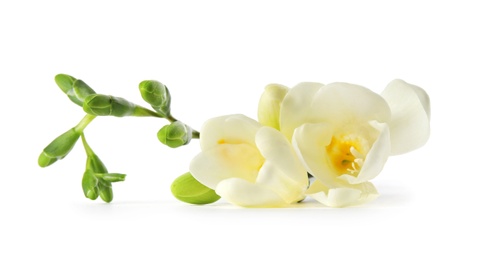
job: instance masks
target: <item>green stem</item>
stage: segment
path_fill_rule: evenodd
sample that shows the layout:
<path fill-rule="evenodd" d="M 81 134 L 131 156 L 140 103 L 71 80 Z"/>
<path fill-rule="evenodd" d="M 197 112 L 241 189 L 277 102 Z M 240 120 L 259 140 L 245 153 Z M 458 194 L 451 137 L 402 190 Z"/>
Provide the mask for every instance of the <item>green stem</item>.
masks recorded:
<path fill-rule="evenodd" d="M 199 139 L 200 137 L 200 132 L 194 129 L 187 125 L 189 127 L 192 129 L 192 139 Z M 174 117 L 170 114 L 165 117 L 165 118 L 171 122 L 169 123 L 172 123 L 178 121 L 180 121 Z"/>
<path fill-rule="evenodd" d="M 176 121 L 180 121 L 175 118 L 170 114 L 169 113 L 166 117 L 166 119 L 170 121 L 170 123 L 172 123 Z"/>
<path fill-rule="evenodd" d="M 137 116 L 141 117 L 150 116 L 154 117 L 163 118 L 163 116 L 159 114 L 158 113 L 143 107 L 137 105 L 136 104 L 135 109 L 133 113 L 133 116 Z"/>
<path fill-rule="evenodd" d="M 75 132 L 81 134 L 84 130 L 95 117 L 96 119 L 96 115 L 86 114 L 84 118 L 74 127 Z"/>
<path fill-rule="evenodd" d="M 200 132 L 196 131 L 197 130 L 192 130 L 192 139 L 199 139 L 200 137 Z"/>
<path fill-rule="evenodd" d="M 88 157 L 93 155 L 94 153 L 90 146 L 88 144 L 84 135 L 84 133 L 81 133 L 82 142 L 85 150 Z"/>

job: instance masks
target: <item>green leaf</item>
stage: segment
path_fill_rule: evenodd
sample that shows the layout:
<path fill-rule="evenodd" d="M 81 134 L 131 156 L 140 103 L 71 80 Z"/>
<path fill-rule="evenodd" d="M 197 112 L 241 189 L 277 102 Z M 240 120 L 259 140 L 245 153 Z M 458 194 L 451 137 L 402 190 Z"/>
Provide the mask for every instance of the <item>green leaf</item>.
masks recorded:
<path fill-rule="evenodd" d="M 194 204 L 207 204 L 212 203 L 220 199 L 220 196 L 215 193 L 215 191 L 205 186 L 198 181 L 192 176 L 190 172 L 188 172 L 175 179 L 171 186 L 171 190 L 173 195 L 179 200 L 187 203 Z"/>

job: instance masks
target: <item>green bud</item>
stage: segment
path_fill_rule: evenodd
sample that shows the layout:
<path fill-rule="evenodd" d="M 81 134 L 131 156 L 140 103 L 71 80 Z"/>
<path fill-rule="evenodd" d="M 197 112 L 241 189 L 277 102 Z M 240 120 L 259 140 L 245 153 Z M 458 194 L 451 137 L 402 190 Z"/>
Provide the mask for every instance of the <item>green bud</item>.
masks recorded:
<path fill-rule="evenodd" d="M 73 85 L 76 80 L 76 78 L 66 74 L 59 74 L 55 76 L 55 80 L 56 84 L 60 87 L 63 92 L 67 94 L 72 88 Z"/>
<path fill-rule="evenodd" d="M 176 121 L 172 123 L 163 127 L 158 131 L 157 136 L 160 142 L 172 148 L 176 148 L 189 143 L 192 137 L 192 129 L 186 125 L 179 121 Z"/>
<path fill-rule="evenodd" d="M 112 187 L 111 183 L 102 179 L 98 179 L 99 183 L 98 185 L 99 191 L 99 195 L 103 201 L 107 202 L 108 203 L 112 201 L 113 199 L 113 194 Z"/>
<path fill-rule="evenodd" d="M 98 185 L 98 180 L 92 170 L 86 170 L 86 171 L 83 176 L 82 183 L 82 185 L 83 191 L 86 197 L 92 200 L 94 200 L 99 196 Z"/>
<path fill-rule="evenodd" d="M 38 159 L 38 164 L 42 167 L 46 167 L 63 158 L 70 152 L 79 138 L 81 134 L 74 129 L 76 128 L 71 128 L 71 129 L 59 136 L 55 139 L 46 147 L 44 149 Z"/>
<path fill-rule="evenodd" d="M 75 78 L 71 76 L 64 74 L 59 74 L 55 76 L 55 80 L 57 84 L 61 89 L 69 98 L 70 100 L 79 105 L 83 107 L 83 100 L 89 95 L 97 93 L 92 89 L 85 83 L 81 80 Z"/>
<path fill-rule="evenodd" d="M 177 199 L 187 203 L 196 204 L 207 204 L 212 203 L 220 199 L 220 196 L 215 193 L 215 191 L 205 186 L 198 181 L 192 176 L 190 172 L 188 172 L 175 179 L 171 186 L 172 193 Z"/>
<path fill-rule="evenodd" d="M 87 113 L 98 116 L 114 116 L 118 117 L 129 116 L 133 114 L 135 110 L 135 104 L 132 103 L 122 98 L 99 94 L 88 95 L 84 101 L 83 106 L 84 111 Z"/>
<path fill-rule="evenodd" d="M 165 117 L 170 116 L 170 109 L 171 97 L 168 88 L 163 84 L 157 81 L 153 80 L 146 80 L 139 83 L 139 88 L 142 98 L 154 108 L 158 112 Z"/>
<path fill-rule="evenodd" d="M 92 153 L 87 157 L 86 168 L 87 170 L 91 170 L 95 173 L 108 173 L 108 171 L 106 167 L 97 155 L 93 153 Z"/>

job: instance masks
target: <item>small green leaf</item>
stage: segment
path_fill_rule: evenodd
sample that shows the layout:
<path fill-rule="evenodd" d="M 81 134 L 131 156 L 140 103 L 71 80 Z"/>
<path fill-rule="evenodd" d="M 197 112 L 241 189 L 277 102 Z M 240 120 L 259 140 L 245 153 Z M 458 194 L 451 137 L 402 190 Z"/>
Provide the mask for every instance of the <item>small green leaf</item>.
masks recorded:
<path fill-rule="evenodd" d="M 171 190 L 173 195 L 179 200 L 187 203 L 194 204 L 207 204 L 212 203 L 220 199 L 220 196 L 215 193 L 215 191 L 205 186 L 198 181 L 192 176 L 190 172 L 188 172 L 175 179 L 171 186 Z"/>

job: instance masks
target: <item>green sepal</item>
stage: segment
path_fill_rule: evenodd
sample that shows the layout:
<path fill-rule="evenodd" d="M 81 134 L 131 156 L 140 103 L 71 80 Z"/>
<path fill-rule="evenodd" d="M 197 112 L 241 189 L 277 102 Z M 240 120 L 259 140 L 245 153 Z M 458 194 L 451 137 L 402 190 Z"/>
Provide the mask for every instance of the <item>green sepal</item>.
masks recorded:
<path fill-rule="evenodd" d="M 189 171 L 174 180 L 171 186 L 171 191 L 175 198 L 181 201 L 192 204 L 209 204 L 215 202 L 220 199 L 220 196 L 215 193 L 215 191 L 209 188 L 202 184 L 193 177 Z"/>
<path fill-rule="evenodd" d="M 95 173 L 96 177 L 112 183 L 113 182 L 117 182 L 124 181 L 126 176 L 126 174 L 112 173 Z"/>
<path fill-rule="evenodd" d="M 171 96 L 169 91 L 167 87 L 163 84 L 157 81 L 153 80 L 146 80 L 139 83 L 139 88 L 142 98 L 149 104 L 161 115 L 166 118 L 170 116 L 170 112 Z"/>
<path fill-rule="evenodd" d="M 55 139 L 46 147 L 44 149 L 38 159 L 38 164 L 42 167 L 46 167 L 52 164 L 58 160 L 63 159 L 72 149 L 76 143 L 80 136 L 80 133 L 73 128 L 59 136 Z"/>
<path fill-rule="evenodd" d="M 176 148 L 185 145 L 189 143 L 192 137 L 192 129 L 180 121 L 176 121 L 172 123 L 164 126 L 158 131 L 157 136 L 160 142 L 172 148 Z"/>

